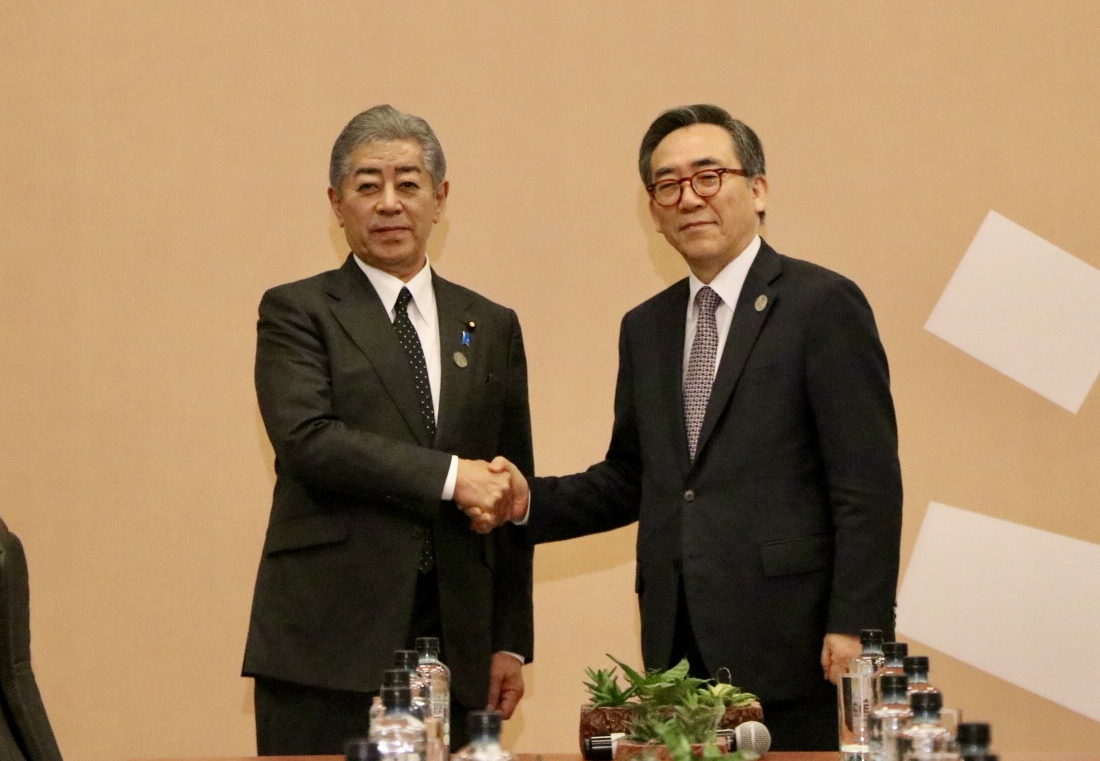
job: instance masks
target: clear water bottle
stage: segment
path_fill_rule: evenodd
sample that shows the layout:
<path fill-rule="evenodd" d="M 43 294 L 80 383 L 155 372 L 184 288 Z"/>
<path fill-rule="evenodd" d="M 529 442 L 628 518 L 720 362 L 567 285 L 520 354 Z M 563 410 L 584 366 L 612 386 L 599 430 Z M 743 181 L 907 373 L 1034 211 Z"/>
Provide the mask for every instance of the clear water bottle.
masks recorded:
<path fill-rule="evenodd" d="M 440 661 L 440 643 L 437 637 L 422 637 L 416 639 L 415 643 L 418 655 L 418 670 L 421 677 L 427 684 L 430 698 L 430 714 L 441 720 L 445 745 L 450 748 L 450 686 L 451 676 L 449 668 Z"/>
<path fill-rule="evenodd" d="M 861 761 L 869 756 L 868 737 L 868 720 L 871 711 L 878 702 L 875 675 L 884 663 L 882 629 L 863 629 L 860 635 L 862 649 L 861 654 L 850 661 L 847 673 L 842 675 L 838 688 L 838 716 L 840 728 L 840 748 L 842 758 L 851 761 Z"/>
<path fill-rule="evenodd" d="M 940 724 L 940 709 L 942 705 L 942 696 L 937 690 L 909 693 L 912 716 L 909 726 L 898 732 L 898 749 L 900 761 L 946 761 L 959 758 L 950 732 Z"/>
<path fill-rule="evenodd" d="M 898 736 L 901 731 L 910 725 L 912 714 L 907 695 L 907 680 L 904 675 L 884 674 L 879 681 L 880 701 L 869 715 L 868 746 L 871 761 L 902 761 L 898 755 Z"/>
<path fill-rule="evenodd" d="M 371 723 L 368 740 L 377 746 L 378 752 L 382 761 L 426 761 L 426 736 L 423 722 L 412 713 L 410 689 L 406 686 L 394 685 L 383 685 L 379 691 L 386 711 L 383 715 Z"/>
<path fill-rule="evenodd" d="M 418 670 L 419 657 L 416 650 L 399 650 L 395 652 L 394 667 L 408 671 L 410 678 L 410 685 L 413 706 L 423 719 L 431 715 L 430 702 L 430 686 Z"/>
<path fill-rule="evenodd" d="M 452 761 L 514 761 L 512 754 L 503 749 L 500 744 L 501 724 L 501 716 L 498 712 L 473 711 L 468 714 L 468 728 L 471 742 L 455 753 L 452 757 Z"/>

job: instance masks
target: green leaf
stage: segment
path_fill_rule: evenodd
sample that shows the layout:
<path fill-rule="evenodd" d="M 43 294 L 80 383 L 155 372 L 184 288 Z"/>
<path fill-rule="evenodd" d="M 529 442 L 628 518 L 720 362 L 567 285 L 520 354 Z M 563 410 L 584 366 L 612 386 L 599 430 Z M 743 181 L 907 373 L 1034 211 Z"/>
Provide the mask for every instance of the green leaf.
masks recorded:
<path fill-rule="evenodd" d="M 644 696 L 661 705 L 680 705 L 692 699 L 698 700 L 699 688 L 704 684 L 703 680 L 691 677 L 683 677 L 673 681 L 665 681 L 650 686 Z"/>
<path fill-rule="evenodd" d="M 704 744 L 702 756 L 703 761 L 715 761 L 726 758 L 726 754 L 721 751 L 718 747 L 716 740 L 711 740 Z"/>
<path fill-rule="evenodd" d="M 595 707 L 611 707 L 624 705 L 634 693 L 634 686 L 625 690 L 620 686 L 614 667 L 609 671 L 605 669 L 594 670 L 590 668 L 585 671 L 590 680 L 583 683 L 589 692 L 591 704 Z"/>
<path fill-rule="evenodd" d="M 621 668 L 628 681 L 634 686 L 635 690 L 646 683 L 646 677 L 641 674 L 609 654 L 606 655 Z"/>
<path fill-rule="evenodd" d="M 681 680 L 687 677 L 689 670 L 689 666 L 688 659 L 685 657 L 675 666 L 662 673 L 665 680 Z"/>
<path fill-rule="evenodd" d="M 693 757 L 691 743 L 680 726 L 674 720 L 670 720 L 657 727 L 657 732 L 660 740 L 669 750 L 675 761 L 692 761 Z"/>

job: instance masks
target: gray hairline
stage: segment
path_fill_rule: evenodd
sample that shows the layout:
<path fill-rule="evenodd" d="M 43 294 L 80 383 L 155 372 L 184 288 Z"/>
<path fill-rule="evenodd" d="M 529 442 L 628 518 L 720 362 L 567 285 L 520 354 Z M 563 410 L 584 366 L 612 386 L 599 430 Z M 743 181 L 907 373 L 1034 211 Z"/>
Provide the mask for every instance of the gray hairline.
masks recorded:
<path fill-rule="evenodd" d="M 351 170 L 351 154 L 359 147 L 373 143 L 400 140 L 412 140 L 420 146 L 424 163 L 430 175 L 434 189 L 438 189 L 446 178 L 446 161 L 441 144 L 428 122 L 421 117 L 402 112 L 386 104 L 372 107 L 352 118 L 337 137 L 330 156 L 329 181 L 334 191 L 340 192 L 343 181 Z"/>

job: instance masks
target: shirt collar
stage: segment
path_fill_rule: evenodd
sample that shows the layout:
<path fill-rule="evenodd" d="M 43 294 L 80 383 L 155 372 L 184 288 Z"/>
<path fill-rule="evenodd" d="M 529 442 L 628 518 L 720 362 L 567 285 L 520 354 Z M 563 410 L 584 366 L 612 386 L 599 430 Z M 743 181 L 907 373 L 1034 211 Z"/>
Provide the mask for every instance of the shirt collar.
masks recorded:
<path fill-rule="evenodd" d="M 735 307 L 748 272 L 761 246 L 761 238 L 757 234 L 740 254 L 733 258 L 715 277 L 709 284 L 702 283 L 693 273 L 689 273 L 689 311 L 695 309 L 695 298 L 698 290 L 705 285 L 709 285 L 719 296 L 724 304 L 731 309 Z"/>
<path fill-rule="evenodd" d="M 380 269 L 367 264 L 353 255 L 354 260 L 370 281 L 391 319 L 394 317 L 394 311 L 397 298 L 402 288 L 408 288 L 413 300 L 422 315 L 428 313 L 429 304 L 434 304 L 434 292 L 432 287 L 431 270 L 425 257 L 425 263 L 419 272 L 406 282 Z"/>

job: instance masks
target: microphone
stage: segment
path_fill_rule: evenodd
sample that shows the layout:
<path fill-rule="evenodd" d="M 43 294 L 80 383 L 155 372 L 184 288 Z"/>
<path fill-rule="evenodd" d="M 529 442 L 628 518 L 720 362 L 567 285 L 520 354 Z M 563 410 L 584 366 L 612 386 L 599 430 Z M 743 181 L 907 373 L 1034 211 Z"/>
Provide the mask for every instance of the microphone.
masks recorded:
<path fill-rule="evenodd" d="M 620 732 L 607 735 L 596 735 L 583 738 L 583 758 L 589 761 L 610 761 L 614 754 L 614 747 L 618 740 L 625 736 L 625 733 Z"/>
<path fill-rule="evenodd" d="M 770 733 L 763 723 L 756 721 L 747 721 L 736 726 L 733 730 L 733 742 L 736 746 L 736 750 L 748 750 L 762 757 L 770 748 L 771 739 Z"/>
<path fill-rule="evenodd" d="M 747 721 L 731 729 L 717 729 L 717 737 L 726 741 L 732 750 L 748 750 L 762 757 L 769 749 L 771 741 L 770 733 L 764 724 L 756 721 Z M 615 746 L 624 735 L 622 732 L 606 735 L 595 735 L 584 739 L 583 757 L 589 761 L 609 761 L 613 758 Z"/>

